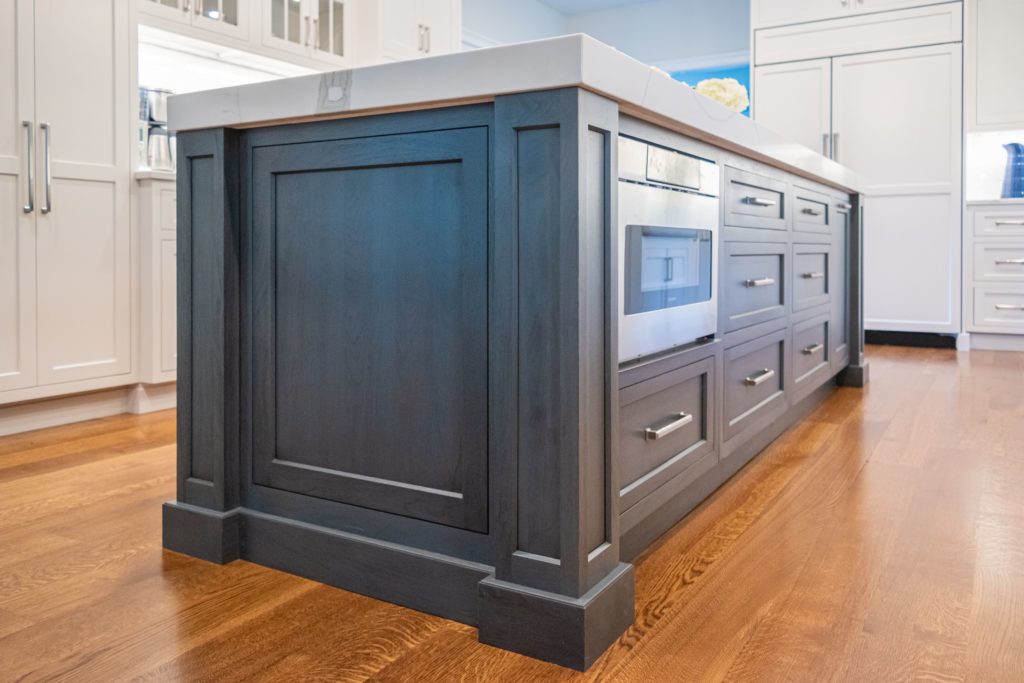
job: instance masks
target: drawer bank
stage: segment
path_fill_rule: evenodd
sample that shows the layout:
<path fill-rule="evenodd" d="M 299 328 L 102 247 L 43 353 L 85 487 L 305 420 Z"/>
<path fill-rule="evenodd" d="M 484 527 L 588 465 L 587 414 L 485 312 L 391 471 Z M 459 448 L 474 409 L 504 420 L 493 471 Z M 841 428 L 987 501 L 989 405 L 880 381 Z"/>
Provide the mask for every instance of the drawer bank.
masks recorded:
<path fill-rule="evenodd" d="M 841 383 L 858 386 L 866 382 L 861 321 L 859 178 L 851 172 L 695 94 L 684 86 L 583 35 L 181 96 L 170 100 L 171 126 L 178 130 L 179 401 L 177 499 L 164 505 L 164 547 L 215 562 L 243 559 L 477 626 L 481 642 L 584 670 L 633 622 L 635 573 L 629 561 Z M 616 232 L 618 138 L 623 136 L 712 161 L 720 171 L 717 333 L 706 340 L 619 365 Z"/>

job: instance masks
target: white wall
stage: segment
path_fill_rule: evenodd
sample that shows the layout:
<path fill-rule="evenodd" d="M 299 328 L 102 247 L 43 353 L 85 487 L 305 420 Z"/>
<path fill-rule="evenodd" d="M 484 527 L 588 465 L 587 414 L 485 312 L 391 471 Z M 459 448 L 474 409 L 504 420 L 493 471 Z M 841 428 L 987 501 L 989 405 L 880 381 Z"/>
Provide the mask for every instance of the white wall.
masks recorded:
<path fill-rule="evenodd" d="M 575 14 L 568 17 L 569 33 L 586 33 L 609 44 L 643 62 L 656 65 L 669 71 L 681 69 L 721 65 L 702 62 L 719 55 L 734 56 L 749 52 L 750 0 L 652 0 L 652 1 Z"/>
<path fill-rule="evenodd" d="M 542 3 L 538 0 L 462 0 L 464 41 L 471 44 L 475 47 L 519 42 L 562 35 L 568 32 L 568 21 L 566 16 Z"/>

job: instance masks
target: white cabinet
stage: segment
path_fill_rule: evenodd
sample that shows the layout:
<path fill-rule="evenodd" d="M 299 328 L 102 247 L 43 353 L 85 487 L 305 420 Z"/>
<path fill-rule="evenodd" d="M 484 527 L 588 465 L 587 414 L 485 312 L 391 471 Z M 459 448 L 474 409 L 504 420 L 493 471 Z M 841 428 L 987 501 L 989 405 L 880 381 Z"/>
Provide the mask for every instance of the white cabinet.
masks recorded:
<path fill-rule="evenodd" d="M 834 159 L 863 174 L 866 180 L 864 217 L 865 329 L 945 333 L 960 330 L 959 296 L 961 203 L 961 102 L 961 44 L 949 44 L 836 58 L 833 67 L 833 107 Z"/>
<path fill-rule="evenodd" d="M 355 3 L 351 0 L 260 0 L 263 4 L 262 30 L 263 44 L 271 48 L 336 66 L 351 65 L 353 56 Z"/>
<path fill-rule="evenodd" d="M 461 2 L 457 0 L 364 0 L 359 6 L 359 56 L 361 63 L 373 63 L 385 61 L 395 61 L 451 52 L 459 50 L 461 45 Z"/>
<path fill-rule="evenodd" d="M 152 384 L 176 381 L 176 185 L 172 175 L 166 179 L 160 174 L 141 174 L 138 179 L 138 221 L 140 241 L 140 281 L 141 285 L 139 381 Z"/>
<path fill-rule="evenodd" d="M 0 243 L 0 317 L 0 403 L 125 383 L 131 371 L 131 303 L 129 221 L 130 76 L 128 5 L 119 0 L 67 3 L 56 0 L 1 0 L 0 32 L 17 27 L 14 37 L 0 42 L 0 88 L 14 97 L 0 97 Z"/>
<path fill-rule="evenodd" d="M 967 210 L 967 226 L 964 232 L 964 281 L 963 296 L 964 304 L 963 327 L 971 336 L 970 346 L 977 348 L 1024 350 L 1024 202 L 1014 200 L 971 204 Z"/>
<path fill-rule="evenodd" d="M 1024 3 L 1019 0 L 974 0 L 968 3 L 967 31 L 965 38 L 967 45 L 966 79 L 968 104 L 969 128 L 974 130 L 1024 129 L 1024 90 L 1020 86 L 1020 71 L 1024 58 L 1024 40 L 1021 35 L 1024 24 Z"/>
<path fill-rule="evenodd" d="M 138 0 L 139 12 L 170 22 L 174 22 L 206 31 L 245 40 L 249 33 L 250 14 L 248 6 L 251 0 Z"/>
<path fill-rule="evenodd" d="M 752 0 L 751 17 L 753 27 L 782 25 L 847 16 L 851 14 L 885 11 L 934 4 L 936 0 Z"/>
<path fill-rule="evenodd" d="M 754 117 L 769 128 L 826 156 L 830 156 L 831 134 L 831 77 L 832 59 L 818 59 L 774 65 L 755 67 L 755 81 L 758 87 L 754 91 Z"/>

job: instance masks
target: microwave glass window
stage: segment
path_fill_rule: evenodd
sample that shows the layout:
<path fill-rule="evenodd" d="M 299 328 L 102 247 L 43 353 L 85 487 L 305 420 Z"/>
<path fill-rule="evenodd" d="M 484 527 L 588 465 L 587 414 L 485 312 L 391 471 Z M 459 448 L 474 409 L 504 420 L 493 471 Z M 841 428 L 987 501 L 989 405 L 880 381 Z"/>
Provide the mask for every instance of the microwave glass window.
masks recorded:
<path fill-rule="evenodd" d="M 626 234 L 625 311 L 627 315 L 671 308 L 710 300 L 712 288 L 711 278 L 712 266 L 712 234 L 710 230 L 629 225 Z"/>

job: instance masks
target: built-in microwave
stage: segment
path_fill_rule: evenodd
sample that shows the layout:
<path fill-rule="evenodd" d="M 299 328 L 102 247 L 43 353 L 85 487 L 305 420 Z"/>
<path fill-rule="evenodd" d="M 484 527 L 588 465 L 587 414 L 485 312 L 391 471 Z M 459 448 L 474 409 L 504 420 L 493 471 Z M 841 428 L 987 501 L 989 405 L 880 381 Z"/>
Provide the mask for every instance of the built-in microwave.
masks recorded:
<path fill-rule="evenodd" d="M 717 263 L 719 208 L 719 169 L 715 162 L 623 136 L 619 138 L 618 228 L 619 280 L 619 361 L 626 362 L 692 343 L 717 333 Z"/>

